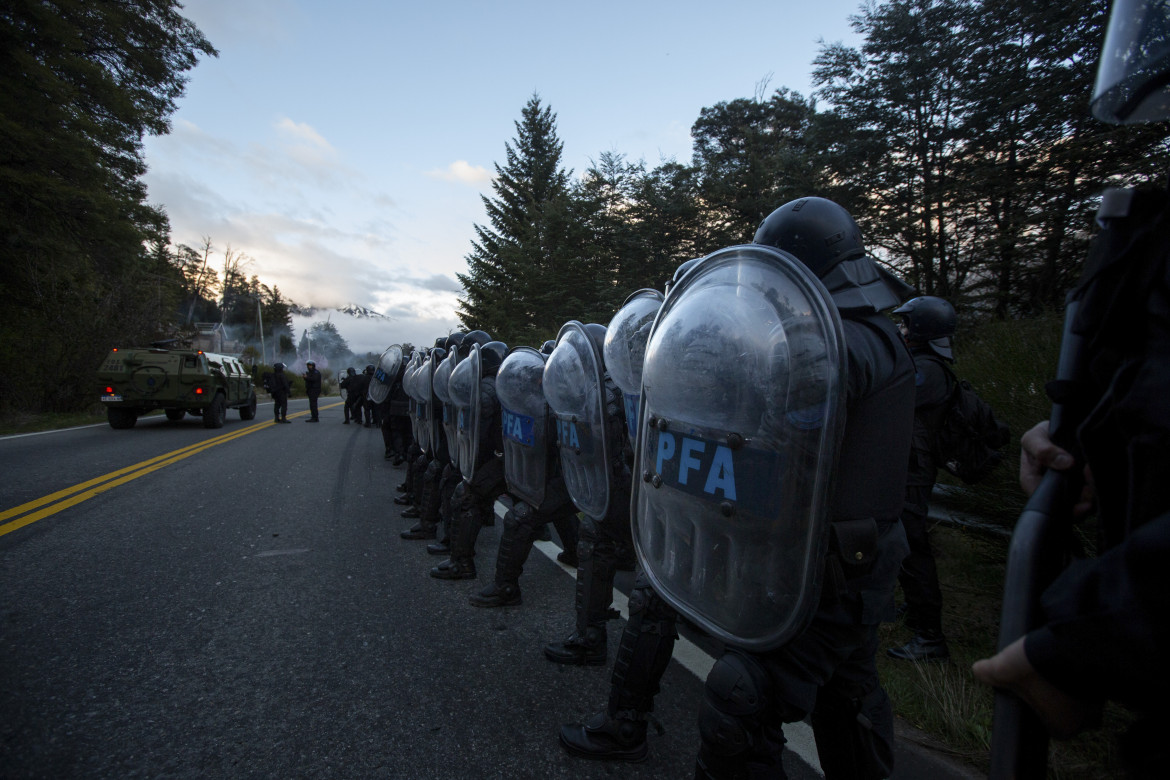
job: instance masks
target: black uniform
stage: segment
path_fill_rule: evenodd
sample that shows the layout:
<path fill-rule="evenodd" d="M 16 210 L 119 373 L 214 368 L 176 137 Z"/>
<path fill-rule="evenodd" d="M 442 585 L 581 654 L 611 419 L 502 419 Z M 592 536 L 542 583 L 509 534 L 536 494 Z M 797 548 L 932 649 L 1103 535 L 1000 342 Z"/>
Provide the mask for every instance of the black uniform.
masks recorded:
<path fill-rule="evenodd" d="M 409 399 L 402 385 L 406 367 L 405 360 L 400 367 L 387 398 L 387 403 L 382 416 L 382 428 L 387 457 L 393 459 L 393 465 L 400 465 L 406 457 L 412 438 L 409 414 Z"/>
<path fill-rule="evenodd" d="M 874 659 L 877 646 L 877 626 L 891 605 L 896 573 L 908 549 L 900 519 L 912 428 L 914 369 L 910 355 L 890 320 L 878 313 L 852 317 L 842 311 L 848 367 L 846 428 L 840 452 L 833 506 L 832 549 L 853 548 L 845 539 L 876 525 L 875 555 L 872 563 L 856 565 L 852 558 L 833 553 L 826 560 L 821 603 L 806 631 L 777 650 L 760 654 L 732 651 L 719 660 L 706 681 L 707 697 L 700 719 L 699 777 L 782 776 L 783 725 L 810 715 L 825 777 L 887 777 L 893 767 L 893 722 L 890 701 L 880 686 Z M 744 712 L 735 708 L 736 684 L 746 684 L 760 694 Z"/>
<path fill-rule="evenodd" d="M 307 368 L 304 377 L 307 398 L 308 396 L 310 415 L 309 421 L 318 421 L 318 399 L 321 393 L 322 385 L 322 375 L 314 366 Z"/>
<path fill-rule="evenodd" d="M 359 373 L 349 378 L 346 384 L 347 393 L 346 406 L 348 413 L 348 418 L 357 423 L 362 423 L 365 406 L 371 375 L 366 373 Z M 364 413 L 368 415 L 369 411 Z"/>
<path fill-rule="evenodd" d="M 626 431 L 622 393 L 607 373 L 604 379 L 606 437 L 621 453 L 608 464 L 611 471 L 611 497 L 606 515 L 599 520 L 585 515 L 580 522 L 577 549 L 577 580 L 575 606 L 576 630 L 565 640 L 547 644 L 544 649 L 545 656 L 553 662 L 575 665 L 604 665 L 607 652 L 607 620 L 620 615 L 611 607 L 614 579 L 619 566 L 628 566 L 634 552 L 630 520 L 630 494 L 632 453 Z"/>
<path fill-rule="evenodd" d="M 451 493 L 448 534 L 450 541 L 450 559 L 431 570 L 431 576 L 441 579 L 467 579 L 477 577 L 474 561 L 476 540 L 483 526 L 494 524 L 494 502 L 506 489 L 502 455 L 498 454 L 502 449 L 501 412 L 495 389 L 495 377 L 480 378 L 478 387 L 479 399 L 479 416 L 477 460 L 470 479 L 465 476 Z"/>
<path fill-rule="evenodd" d="M 283 364 L 277 364 L 271 378 L 270 383 L 271 388 L 270 393 L 274 403 L 274 413 L 275 423 L 288 422 L 287 417 L 288 400 L 291 388 L 290 384 L 283 370 Z"/>
<path fill-rule="evenodd" d="M 911 552 L 903 562 L 899 578 L 906 600 L 906 625 L 917 633 L 941 637 L 942 632 L 941 617 L 942 595 L 928 533 L 928 513 L 930 496 L 937 477 L 938 466 L 935 460 L 933 443 L 948 407 L 947 403 L 954 385 L 949 368 L 927 347 L 911 347 L 916 371 L 915 414 L 914 429 L 904 508 L 901 517 Z"/>
<path fill-rule="evenodd" d="M 350 421 L 351 404 L 350 406 L 351 385 L 357 375 L 351 367 L 339 381 L 339 390 L 345 390 L 345 395 L 343 405 L 343 416 L 344 414 L 343 424 L 348 424 Z"/>
<path fill-rule="evenodd" d="M 505 514 L 497 557 L 494 583 L 484 590 L 470 597 L 470 604 L 483 607 L 505 606 L 519 604 L 521 600 L 519 581 L 525 563 L 541 531 L 551 522 L 556 528 L 564 549 L 558 559 L 573 565 L 577 564 L 578 527 L 577 510 L 569 495 L 560 471 L 560 459 L 554 447 L 548 447 L 548 474 L 552 475 L 546 484 L 544 501 L 537 508 L 522 500 L 516 500 Z"/>
<path fill-rule="evenodd" d="M 1121 744 L 1128 771 L 1136 777 L 1164 776 L 1170 756 L 1165 737 L 1170 721 L 1165 706 L 1170 697 L 1170 681 L 1165 670 L 1170 654 L 1170 583 L 1166 565 L 1170 551 L 1170 327 L 1170 197 L 1165 193 L 1148 193 L 1135 199 L 1129 220 L 1119 220 L 1118 234 L 1087 271 L 1075 330 L 1086 339 L 1088 374 L 1081 391 L 1092 409 L 1076 434 L 1091 472 L 1098 501 L 1099 557 L 1074 561 L 1043 594 L 1044 625 L 1026 634 L 1024 649 L 1029 661 L 1040 675 L 1070 695 L 1087 702 L 1117 701 L 1137 712 L 1139 717 Z"/>

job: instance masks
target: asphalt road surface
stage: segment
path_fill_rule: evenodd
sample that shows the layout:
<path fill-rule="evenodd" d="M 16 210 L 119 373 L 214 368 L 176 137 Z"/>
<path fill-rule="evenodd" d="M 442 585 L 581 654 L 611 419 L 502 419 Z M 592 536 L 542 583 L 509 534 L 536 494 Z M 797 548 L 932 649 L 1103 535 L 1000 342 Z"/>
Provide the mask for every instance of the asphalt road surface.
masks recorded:
<path fill-rule="evenodd" d="M 562 667 L 544 660 L 543 643 L 568 636 L 573 626 L 573 571 L 555 563 L 555 543 L 541 542 L 524 569 L 522 606 L 496 609 L 473 608 L 467 596 L 491 582 L 501 524 L 483 530 L 477 549 L 478 580 L 447 582 L 427 576 L 439 560 L 397 534 L 411 524 L 392 501 L 405 472 L 384 459 L 380 430 L 342 423 L 340 401 L 322 398 L 321 423 L 308 425 L 305 399 L 290 402 L 291 425 L 273 425 L 269 402 L 247 423 L 231 410 L 224 428 L 207 431 L 194 416 L 174 423 L 159 415 L 142 419 L 129 431 L 99 425 L 0 440 L 0 778 L 264 777 L 269 778 L 691 778 L 697 745 L 696 713 L 713 648 L 700 637 L 680 642 L 657 699 L 648 760 L 640 764 L 594 762 L 570 757 L 556 743 L 559 724 L 586 718 L 606 702 L 610 667 Z M 808 727 L 795 723 L 786 768 L 795 779 L 819 777 Z M 941 777 L 942 768 L 900 748 L 898 777 Z M 612 665 L 624 619 L 610 622 L 609 658 Z"/>

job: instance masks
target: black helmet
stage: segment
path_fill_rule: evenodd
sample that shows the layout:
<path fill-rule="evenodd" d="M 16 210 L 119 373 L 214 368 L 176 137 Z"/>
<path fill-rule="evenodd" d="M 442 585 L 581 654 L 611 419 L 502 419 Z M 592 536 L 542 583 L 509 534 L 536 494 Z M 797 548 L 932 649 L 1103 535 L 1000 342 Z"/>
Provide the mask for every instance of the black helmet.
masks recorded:
<path fill-rule="evenodd" d="M 704 258 L 692 258 L 680 264 L 675 271 L 672 279 L 672 283 L 677 283 L 683 276 Z"/>
<path fill-rule="evenodd" d="M 902 317 L 905 327 L 907 340 L 927 345 L 937 354 L 949 360 L 953 358 L 951 340 L 956 328 L 956 313 L 951 304 L 944 299 L 932 296 L 922 296 L 911 299 L 892 312 Z"/>
<path fill-rule="evenodd" d="M 556 340 L 546 340 L 542 345 L 539 351 L 545 355 L 550 355 L 555 348 L 556 344 Z"/>
<path fill-rule="evenodd" d="M 372 374 L 375 372 L 375 368 L 372 364 L 368 364 L 364 369 L 364 373 L 368 374 Z"/>
<path fill-rule="evenodd" d="M 355 376 L 357 372 L 356 372 L 355 368 L 351 367 L 347 367 L 346 372 L 348 376 Z"/>
<path fill-rule="evenodd" d="M 480 346 L 481 376 L 485 378 L 496 376 L 499 368 L 508 353 L 508 349 L 507 345 L 499 341 L 492 341 Z"/>
<path fill-rule="evenodd" d="M 604 344 L 607 331 L 606 326 L 596 323 L 588 323 L 583 326 L 586 333 L 594 344 L 598 352 L 598 356 L 604 357 Z"/>
<path fill-rule="evenodd" d="M 433 347 L 440 348 L 445 348 L 447 341 L 448 337 L 444 336 L 440 337 L 437 337 L 434 342 Z"/>
<path fill-rule="evenodd" d="M 310 360 L 306 362 L 306 367 L 315 367 L 316 365 L 315 361 Z"/>
<path fill-rule="evenodd" d="M 459 346 L 460 358 L 465 357 L 470 354 L 472 345 L 477 344 L 481 346 L 488 343 L 492 340 L 491 336 L 486 332 L 482 330 L 474 330 L 465 334 Z"/>
<path fill-rule="evenodd" d="M 1099 61 L 1091 105 L 1094 116 L 1106 122 L 1122 124 L 1170 119 L 1170 13 L 1163 3 L 1154 3 L 1147 0 L 1114 0 L 1107 30 Z"/>
<path fill-rule="evenodd" d="M 445 347 L 449 353 L 450 352 L 458 348 L 466 334 L 460 330 L 456 332 L 452 333 L 446 337 Z"/>
<path fill-rule="evenodd" d="M 843 261 L 865 256 L 860 230 L 853 218 L 843 207 L 828 199 L 817 197 L 806 197 L 789 202 L 776 209 L 762 222 L 753 239 L 754 243 L 772 246 L 790 253 L 802 262 L 817 276 L 822 278 L 832 269 Z"/>
<path fill-rule="evenodd" d="M 273 367 L 275 371 L 283 371 L 285 367 L 285 364 L 281 362 L 276 362 Z"/>

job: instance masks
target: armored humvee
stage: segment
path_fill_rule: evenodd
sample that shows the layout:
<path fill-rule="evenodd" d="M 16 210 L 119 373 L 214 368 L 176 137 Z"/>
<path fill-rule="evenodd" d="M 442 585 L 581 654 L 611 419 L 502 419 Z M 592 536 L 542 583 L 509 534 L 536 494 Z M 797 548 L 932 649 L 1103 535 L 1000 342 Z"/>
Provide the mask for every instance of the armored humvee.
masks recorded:
<path fill-rule="evenodd" d="M 241 420 L 252 420 L 256 414 L 257 400 L 249 370 L 237 359 L 229 356 L 188 349 L 157 348 L 112 349 L 96 374 L 102 391 L 101 400 L 107 408 L 108 422 L 113 429 L 133 428 L 139 415 L 155 409 L 163 409 L 169 420 L 181 420 L 185 414 L 202 417 L 204 428 L 221 428 L 225 422 L 227 408 L 238 409 Z"/>

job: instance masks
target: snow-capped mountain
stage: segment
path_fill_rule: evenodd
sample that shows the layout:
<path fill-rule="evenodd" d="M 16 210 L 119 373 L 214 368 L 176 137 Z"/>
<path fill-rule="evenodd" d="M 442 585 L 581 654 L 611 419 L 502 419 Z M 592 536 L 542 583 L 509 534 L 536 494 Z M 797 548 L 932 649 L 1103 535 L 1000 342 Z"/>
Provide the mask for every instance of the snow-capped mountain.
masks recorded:
<path fill-rule="evenodd" d="M 318 319 L 334 311 L 347 315 L 355 319 L 378 319 L 391 320 L 388 316 L 359 305 L 351 303 L 331 309 L 327 309 L 311 306 L 303 306 L 295 303 L 290 305 L 290 313 L 297 316 L 309 318 Z"/>

